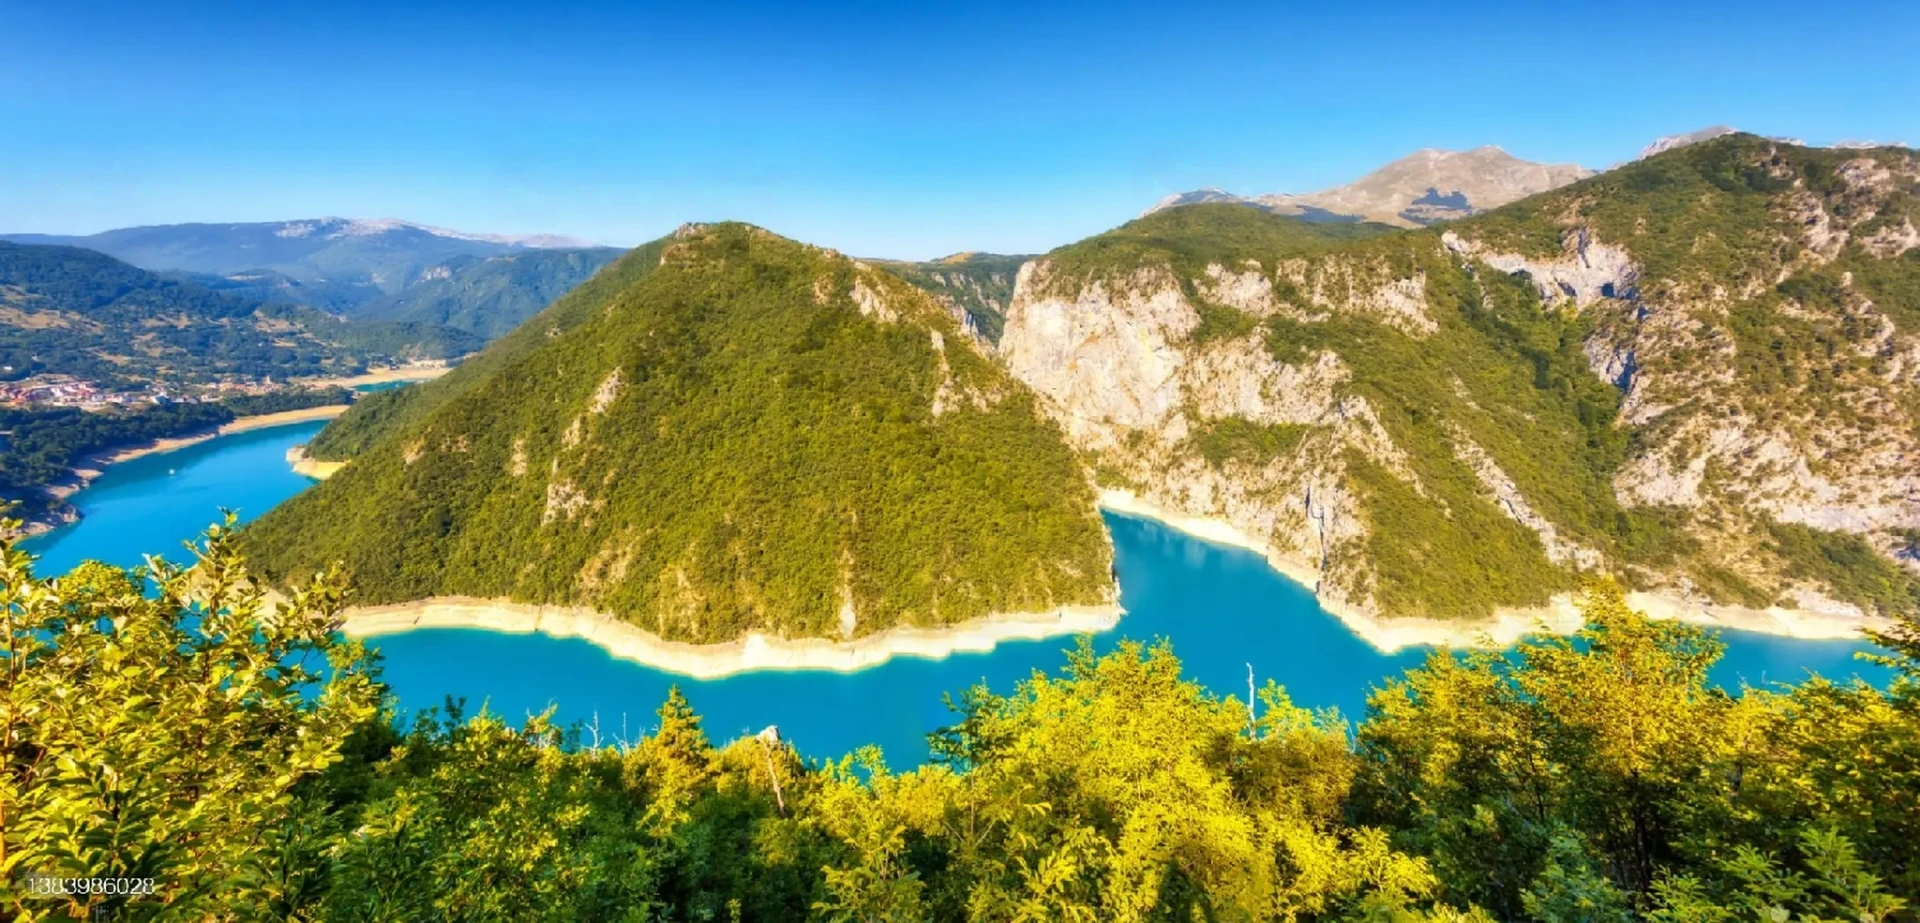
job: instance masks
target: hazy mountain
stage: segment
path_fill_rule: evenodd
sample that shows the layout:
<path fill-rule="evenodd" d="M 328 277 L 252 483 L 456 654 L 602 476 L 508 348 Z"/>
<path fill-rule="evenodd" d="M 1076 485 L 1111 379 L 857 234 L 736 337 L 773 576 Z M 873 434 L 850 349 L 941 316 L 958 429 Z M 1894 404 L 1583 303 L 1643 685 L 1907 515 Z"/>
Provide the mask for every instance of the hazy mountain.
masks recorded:
<path fill-rule="evenodd" d="M 1401 226 L 1417 226 L 1471 215 L 1593 175 L 1593 171 L 1576 165 L 1546 165 L 1514 158 L 1498 147 L 1486 146 L 1461 153 L 1426 148 L 1386 165 L 1349 184 L 1299 195 L 1281 193 L 1242 197 L 1211 188 L 1166 197 L 1144 214 L 1186 204 L 1220 202 L 1252 206 L 1278 214 L 1316 221 L 1374 221 Z"/>
<path fill-rule="evenodd" d="M 1660 137 L 1643 148 L 1637 159 L 1642 159 L 1689 145 L 1735 133 L 1735 129 L 1721 124 L 1686 133 Z"/>
<path fill-rule="evenodd" d="M 263 516 L 243 536 L 262 572 L 284 579 L 340 558 L 356 581 L 358 600 L 377 603 L 456 595 L 590 606 L 670 638 L 710 643 L 760 631 L 790 636 L 859 636 L 896 626 L 937 626 L 1002 612 L 1034 612 L 1113 600 L 1111 553 L 1086 475 L 1032 395 L 990 359 L 941 303 L 886 270 L 740 224 L 686 225 L 671 241 L 630 254 L 588 283 L 597 301 L 573 294 L 487 350 L 458 381 L 443 379 L 425 412 L 391 425 L 339 473 Z M 403 405 L 369 403 L 348 428 Z"/>
<path fill-rule="evenodd" d="M 70 374 L 109 383 L 147 381 L 200 383 L 222 375 L 261 378 L 358 371 L 370 360 L 397 358 L 445 358 L 478 347 L 479 338 L 428 324 L 355 324 L 309 308 L 266 302 L 231 291 L 217 291 L 193 281 L 149 272 L 84 247 L 0 243 L 0 377 L 16 379 L 43 372 Z"/>
<path fill-rule="evenodd" d="M 301 280 L 273 270 L 251 270 L 225 275 L 167 270 L 158 274 L 193 283 L 208 289 L 251 300 L 290 305 L 303 305 L 338 314 L 344 314 L 360 305 L 383 296 L 381 289 L 370 284 L 321 280 Z"/>
<path fill-rule="evenodd" d="M 431 267 L 461 256 L 487 257 L 525 249 L 589 246 L 582 242 L 550 235 L 511 236 L 469 233 L 429 227 L 394 219 L 364 220 L 331 218 L 261 223 L 167 225 L 120 229 L 82 236 L 7 234 L 0 237 L 20 243 L 71 245 L 95 250 L 142 268 L 226 275 L 268 270 L 301 282 L 322 281 L 372 286 L 386 292 L 399 291 Z"/>
<path fill-rule="evenodd" d="M 354 319 L 416 322 L 468 330 L 487 340 L 508 332 L 620 256 L 625 251 L 613 248 L 519 250 L 491 257 L 463 256 L 426 268 L 417 280 L 397 291 L 350 307 L 347 312 Z"/>

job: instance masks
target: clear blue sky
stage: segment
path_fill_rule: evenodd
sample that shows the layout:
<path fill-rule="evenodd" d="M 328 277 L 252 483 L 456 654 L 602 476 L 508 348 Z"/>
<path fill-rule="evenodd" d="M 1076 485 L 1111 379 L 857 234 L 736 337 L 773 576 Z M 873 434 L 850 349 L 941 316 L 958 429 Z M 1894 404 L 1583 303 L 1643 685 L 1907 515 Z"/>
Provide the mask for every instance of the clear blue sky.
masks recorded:
<path fill-rule="evenodd" d="M 875 3 L 684 2 L 668 6 L 558 2 L 205 3 L 0 0 L 0 231 L 78 233 L 149 223 L 391 216 L 474 231 L 563 233 L 624 245 L 652 238 L 687 220 L 741 219 L 854 254 L 921 259 L 960 250 L 1041 251 L 1121 223 L 1162 195 L 1209 184 L 1243 192 L 1305 191 L 1338 183 L 1417 148 L 1499 145 L 1524 158 L 1602 167 L 1628 158 L 1653 137 L 1720 123 L 1822 143 L 1850 137 L 1920 143 L 1920 2 L 1502 3 L 1270 3 L 946 4 L 913 10 Z"/>

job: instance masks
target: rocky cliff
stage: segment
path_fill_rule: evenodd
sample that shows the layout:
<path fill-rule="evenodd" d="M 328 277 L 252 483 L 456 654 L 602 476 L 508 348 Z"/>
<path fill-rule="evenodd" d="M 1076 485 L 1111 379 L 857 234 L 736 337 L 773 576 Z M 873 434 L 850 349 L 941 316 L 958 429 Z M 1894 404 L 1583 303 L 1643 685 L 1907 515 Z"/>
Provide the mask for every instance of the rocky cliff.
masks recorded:
<path fill-rule="evenodd" d="M 1608 574 L 1695 606 L 1824 614 L 1844 618 L 1910 613 L 1920 605 L 1920 244 L 1920 160 L 1907 150 L 1814 150 L 1739 134 L 1696 143 L 1439 230 L 1334 239 L 1283 217 L 1259 216 L 1270 228 L 1247 228 L 1249 208 L 1202 204 L 1159 213 L 1029 263 L 1019 274 L 1000 351 L 1009 369 L 1039 393 L 1106 486 L 1128 488 L 1171 512 L 1227 520 L 1307 572 L 1333 607 L 1379 617 L 1482 618 L 1500 607 L 1537 605 L 1584 574 Z"/>

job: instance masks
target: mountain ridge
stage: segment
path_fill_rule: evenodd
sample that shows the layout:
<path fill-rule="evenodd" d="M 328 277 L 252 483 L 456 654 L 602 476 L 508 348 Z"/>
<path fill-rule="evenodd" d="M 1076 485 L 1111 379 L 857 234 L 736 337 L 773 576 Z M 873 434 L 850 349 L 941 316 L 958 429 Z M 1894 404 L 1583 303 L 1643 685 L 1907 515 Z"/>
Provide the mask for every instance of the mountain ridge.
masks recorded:
<path fill-rule="evenodd" d="M 631 253 L 546 312 L 439 382 L 332 477 L 261 517 L 242 534 L 265 574 L 296 580 L 339 556 L 371 605 L 456 595 L 592 607 L 673 641 L 728 641 L 752 630 L 784 636 L 858 637 L 894 626 L 936 627 L 993 615 L 1112 603 L 1111 551 L 1084 474 L 1032 397 L 978 348 L 945 303 L 875 266 L 742 224 L 686 225 L 671 238 Z"/>
<path fill-rule="evenodd" d="M 1594 171 L 1572 164 L 1551 165 L 1522 160 L 1491 144 L 1458 152 L 1426 147 L 1389 163 L 1347 184 L 1305 194 L 1273 193 L 1244 198 L 1214 187 L 1168 196 L 1142 214 L 1186 204 L 1223 203 L 1246 205 L 1278 214 L 1324 221 L 1375 221 L 1407 228 L 1470 215 L 1592 175 Z"/>
<path fill-rule="evenodd" d="M 267 222 L 193 223 L 118 228 L 89 235 L 0 234 L 0 239 L 26 243 L 78 246 L 101 252 L 150 271 L 179 271 L 221 275 L 271 270 L 303 282 L 326 282 L 370 285 L 389 293 L 402 289 L 430 266 L 460 256 L 493 256 L 517 251 L 570 248 L 582 242 L 550 235 L 498 235 L 449 230 L 395 219 L 348 219 L 334 217 Z"/>

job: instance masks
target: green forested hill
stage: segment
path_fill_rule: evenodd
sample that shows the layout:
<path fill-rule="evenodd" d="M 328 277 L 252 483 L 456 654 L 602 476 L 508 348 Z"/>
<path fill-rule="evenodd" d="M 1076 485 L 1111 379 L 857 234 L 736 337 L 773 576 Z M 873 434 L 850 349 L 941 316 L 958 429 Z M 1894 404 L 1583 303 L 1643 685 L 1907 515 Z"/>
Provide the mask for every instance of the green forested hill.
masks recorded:
<path fill-rule="evenodd" d="M 564 295 L 555 302 L 442 377 L 418 385 L 371 394 L 356 402 L 351 411 L 329 424 L 307 448 L 309 456 L 324 461 L 344 461 L 358 455 L 381 439 L 419 420 L 448 401 L 519 360 L 557 336 L 592 317 L 594 311 L 660 265 L 660 257 L 671 238 L 663 238 L 634 249 Z"/>
<path fill-rule="evenodd" d="M 639 276 L 595 303 L 569 298 L 492 349 L 370 446 L 341 473 L 271 512 L 248 530 L 244 540 L 268 574 L 298 579 L 340 558 L 370 603 L 454 594 L 591 605 L 673 638 L 724 641 L 750 629 L 823 636 L 953 622 L 1001 611 L 1032 611 L 1111 598 L 1110 551 L 1078 464 L 1025 391 L 970 346 L 941 305 L 887 273 L 747 225 L 689 226 L 653 253 L 632 254 L 600 277 Z"/>

